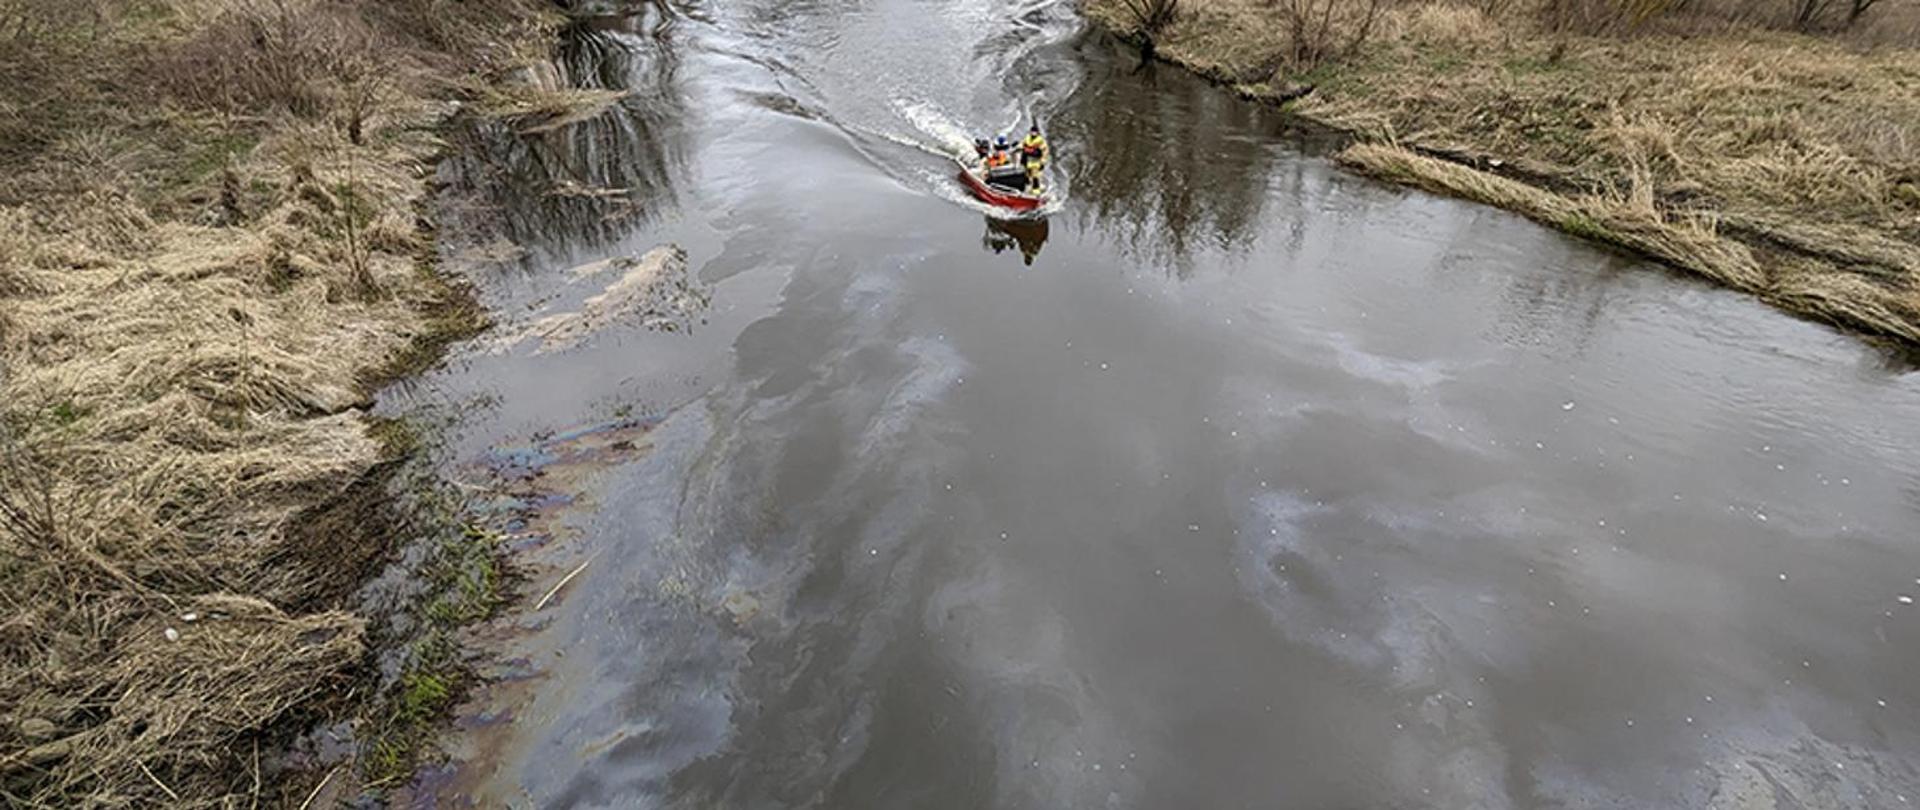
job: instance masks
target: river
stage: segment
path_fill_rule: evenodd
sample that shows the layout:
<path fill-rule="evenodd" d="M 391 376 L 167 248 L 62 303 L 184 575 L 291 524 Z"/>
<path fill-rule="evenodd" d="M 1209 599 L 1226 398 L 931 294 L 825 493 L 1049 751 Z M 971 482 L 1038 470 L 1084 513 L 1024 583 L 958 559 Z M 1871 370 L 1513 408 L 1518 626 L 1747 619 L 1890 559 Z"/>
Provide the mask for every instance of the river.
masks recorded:
<path fill-rule="evenodd" d="M 574 25 L 560 55 L 574 84 L 633 91 L 607 116 L 534 134 L 476 125 L 444 169 L 443 209 L 469 242 L 457 255 L 502 326 L 387 405 L 462 411 L 446 452 L 452 474 L 488 492 L 528 570 L 528 601 L 475 633 L 484 676 L 447 739 L 449 761 L 424 773 L 401 801 L 423 807 L 922 808 L 1895 808 L 1920 801 L 1920 374 L 1856 339 L 1649 264 L 1574 241 L 1502 212 L 1344 175 L 1275 115 L 1170 68 L 1142 68 L 1061 0 L 752 0 L 663 5 Z M 686 250 L 691 305 L 676 322 L 609 326 L 581 345 L 549 352 L 497 338 L 600 291 L 569 268 L 670 243 Z M 1043 219 L 1002 223 L 964 196 L 943 156 L 975 132 L 1037 119 L 1056 145 L 1056 203 Z"/>

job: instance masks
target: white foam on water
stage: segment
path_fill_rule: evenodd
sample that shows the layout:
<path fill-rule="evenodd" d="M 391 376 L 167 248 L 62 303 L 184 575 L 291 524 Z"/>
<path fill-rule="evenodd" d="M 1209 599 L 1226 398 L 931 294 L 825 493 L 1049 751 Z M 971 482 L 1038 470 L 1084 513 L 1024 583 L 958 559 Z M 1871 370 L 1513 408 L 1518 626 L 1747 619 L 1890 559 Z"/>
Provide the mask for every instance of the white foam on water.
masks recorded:
<path fill-rule="evenodd" d="M 964 156 L 970 153 L 974 136 L 943 110 L 931 102 L 905 99 L 894 99 L 893 107 L 911 126 L 914 130 L 927 138 L 929 143 L 937 145 L 939 155 Z"/>

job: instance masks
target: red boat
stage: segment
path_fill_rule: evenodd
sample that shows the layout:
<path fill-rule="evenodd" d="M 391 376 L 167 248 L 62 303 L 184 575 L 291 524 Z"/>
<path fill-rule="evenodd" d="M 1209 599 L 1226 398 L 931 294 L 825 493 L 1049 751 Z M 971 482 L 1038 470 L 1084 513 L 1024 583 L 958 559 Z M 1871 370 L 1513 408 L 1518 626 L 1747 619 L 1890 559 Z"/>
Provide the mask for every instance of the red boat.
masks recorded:
<path fill-rule="evenodd" d="M 1024 172 L 1018 169 L 993 177 L 990 182 L 981 168 L 956 159 L 956 164 L 960 167 L 959 178 L 977 198 L 990 204 L 1018 211 L 1028 211 L 1036 209 L 1045 204 L 1047 200 L 1045 193 L 1036 195 L 1024 193 L 1025 181 Z"/>

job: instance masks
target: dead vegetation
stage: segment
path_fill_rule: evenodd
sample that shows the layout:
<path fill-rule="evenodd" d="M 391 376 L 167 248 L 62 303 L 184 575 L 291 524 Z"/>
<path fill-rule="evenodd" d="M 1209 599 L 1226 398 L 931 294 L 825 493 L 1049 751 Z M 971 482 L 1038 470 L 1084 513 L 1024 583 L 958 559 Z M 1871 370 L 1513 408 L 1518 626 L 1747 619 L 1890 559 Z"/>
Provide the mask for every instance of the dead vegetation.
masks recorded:
<path fill-rule="evenodd" d="M 691 330 L 711 303 L 711 292 L 689 273 L 685 250 L 676 245 L 662 245 L 640 255 L 597 261 L 573 269 L 570 274 L 578 281 L 597 280 L 601 275 L 619 272 L 600 292 L 585 299 L 576 310 L 542 314 L 522 329 L 500 335 L 495 344 L 504 350 L 524 342 L 537 341 L 534 354 L 571 350 L 614 324 L 626 323 L 657 331 L 682 332 Z"/>
<path fill-rule="evenodd" d="M 0 0 L 0 202 L 0 796 L 0 804 L 20 807 L 235 806 L 276 796 L 258 755 L 322 698 L 337 699 L 363 662 L 365 624 L 340 606 L 342 571 L 384 540 L 345 520 L 311 532 L 311 516 L 336 510 L 384 457 L 359 412 L 370 385 L 445 332 L 437 317 L 459 299 L 421 264 L 429 244 L 418 217 L 436 142 L 432 96 L 476 81 L 537 6 L 520 0 L 484 0 L 449 9 L 431 0 L 89 0 L 72 4 Z"/>
<path fill-rule="evenodd" d="M 1872 334 L 1913 341 L 1920 336 L 1920 50 L 1876 42 L 1915 42 L 1915 9 L 1891 3 L 1844 11 L 1837 0 L 1803 15 L 1799 0 L 1586 0 L 1401 2 L 1370 23 L 1369 0 L 1323 0 L 1343 5 L 1302 35 L 1286 0 L 1188 0 L 1179 21 L 1161 35 L 1159 53 L 1259 98 L 1285 101 L 1302 116 L 1371 143 L 1347 154 L 1346 162 L 1385 177 L 1511 208 L 1567 230 L 1630 248 L 1762 296 L 1787 309 Z M 1125 31 L 1126 19 L 1105 10 L 1111 0 L 1089 0 L 1091 15 Z M 1327 41 L 1339 47 L 1330 58 L 1314 58 Z"/>
<path fill-rule="evenodd" d="M 1367 42 L 1378 22 L 1385 4 L 1382 0 L 1278 0 L 1274 5 L 1285 30 L 1287 47 L 1283 55 L 1287 64 L 1298 70 L 1310 70 L 1328 61 L 1346 58 Z"/>
<path fill-rule="evenodd" d="M 1341 162 L 1380 177 L 1508 209 L 1575 234 L 1652 256 L 1679 267 L 1692 269 L 1726 285 L 1755 293 L 1764 289 L 1765 277 L 1749 250 L 1719 238 L 1711 218 L 1668 215 L 1657 206 L 1643 178 L 1627 188 L 1609 193 L 1568 197 L 1521 182 L 1385 144 L 1359 142 L 1339 154 Z"/>

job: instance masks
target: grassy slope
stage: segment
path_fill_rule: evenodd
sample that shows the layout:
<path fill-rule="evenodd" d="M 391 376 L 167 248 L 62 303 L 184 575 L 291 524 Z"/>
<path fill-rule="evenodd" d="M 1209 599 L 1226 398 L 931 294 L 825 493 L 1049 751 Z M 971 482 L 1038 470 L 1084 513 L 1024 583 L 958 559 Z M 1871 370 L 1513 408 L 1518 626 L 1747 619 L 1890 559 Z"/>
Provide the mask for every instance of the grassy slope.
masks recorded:
<path fill-rule="evenodd" d="M 430 99 L 491 70 L 510 43 L 540 38 L 532 0 L 484 0 L 445 14 L 433 0 L 251 2 L 247 0 L 108 0 L 70 5 L 0 0 L 0 236 L 0 804 L 11 806 L 236 806 L 276 795 L 271 773 L 263 792 L 258 751 L 356 687 L 366 648 L 366 622 L 344 609 L 357 580 L 389 550 L 379 488 L 368 483 L 394 454 L 358 411 L 374 385 L 429 356 L 439 340 L 475 321 L 430 267 L 431 238 L 421 218 L 443 105 Z"/>
<path fill-rule="evenodd" d="M 1817 37 L 1739 29 L 1692 37 L 1591 38 L 1543 35 L 1519 16 L 1495 24 L 1474 8 L 1444 4 L 1408 5 L 1390 11 L 1373 40 L 1345 60 L 1297 77 L 1276 70 L 1286 37 L 1271 6 L 1247 0 L 1186 0 L 1184 16 L 1159 40 L 1161 56 L 1232 84 L 1250 97 L 1270 97 L 1301 81 L 1317 85 L 1312 95 L 1290 105 L 1297 113 L 1374 143 L 1341 156 L 1348 164 L 1380 176 L 1512 208 L 1573 232 L 1638 249 L 1651 228 L 1671 231 L 1663 240 L 1701 245 L 1702 250 L 1645 252 L 1756 294 L 1786 309 L 1910 343 L 1920 343 L 1920 52 L 1900 48 L 1859 52 Z M 1118 0 L 1087 0 L 1089 16 L 1113 30 L 1128 30 Z M 1484 193 L 1494 173 L 1528 186 L 1526 199 Z M 1540 211 L 1585 210 L 1577 220 Z"/>

